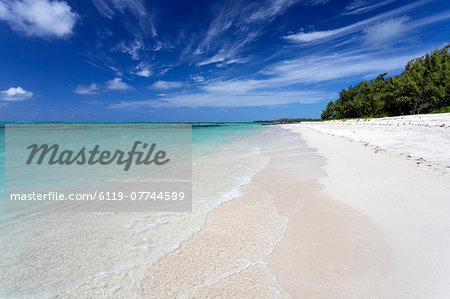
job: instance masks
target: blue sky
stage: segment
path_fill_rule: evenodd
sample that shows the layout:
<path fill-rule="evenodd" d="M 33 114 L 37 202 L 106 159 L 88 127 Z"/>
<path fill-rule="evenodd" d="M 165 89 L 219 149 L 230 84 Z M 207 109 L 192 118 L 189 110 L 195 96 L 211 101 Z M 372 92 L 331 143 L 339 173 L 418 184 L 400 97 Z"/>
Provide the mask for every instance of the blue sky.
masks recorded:
<path fill-rule="evenodd" d="M 90 0 L 79 1 L 61 0 L 0 0 L 0 121 L 247 121 L 285 117 L 318 117 L 328 101 L 336 98 L 341 89 L 365 79 L 371 79 L 380 73 L 398 74 L 409 60 L 446 45 L 450 39 L 450 1 L 438 0 L 405 1 L 395 0 L 374 1 L 370 0 L 335 1 L 331 0 L 198 1 Z"/>

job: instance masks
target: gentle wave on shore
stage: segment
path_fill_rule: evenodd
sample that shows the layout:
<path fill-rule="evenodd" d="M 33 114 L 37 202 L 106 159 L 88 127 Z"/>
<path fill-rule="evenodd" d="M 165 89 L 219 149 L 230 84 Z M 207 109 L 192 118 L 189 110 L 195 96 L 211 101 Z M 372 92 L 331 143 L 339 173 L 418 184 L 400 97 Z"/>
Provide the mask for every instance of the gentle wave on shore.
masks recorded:
<path fill-rule="evenodd" d="M 196 125 L 193 129 L 193 200 L 192 213 L 176 213 L 172 212 L 156 213 L 43 213 L 2 217 L 0 224 L 6 233 L 1 235 L 0 248 L 3 258 L 0 274 L 1 280 L 0 295 L 41 296 L 52 296 L 74 290 L 96 288 L 101 284 L 106 293 L 113 293 L 124 287 L 123 283 L 134 285 L 141 283 L 140 275 L 129 276 L 130 273 L 142 271 L 179 246 L 183 242 L 201 229 L 209 212 L 215 209 L 223 203 L 241 195 L 240 187 L 249 183 L 253 175 L 267 163 L 267 159 L 261 155 L 257 142 L 264 127 L 253 125 L 234 125 L 206 126 Z"/>

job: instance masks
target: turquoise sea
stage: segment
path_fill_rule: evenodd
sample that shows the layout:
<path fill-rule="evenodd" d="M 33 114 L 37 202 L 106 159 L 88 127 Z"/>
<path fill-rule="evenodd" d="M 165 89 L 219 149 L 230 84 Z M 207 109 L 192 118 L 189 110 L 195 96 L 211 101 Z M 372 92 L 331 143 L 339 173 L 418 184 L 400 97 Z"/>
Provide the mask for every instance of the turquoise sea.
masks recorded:
<path fill-rule="evenodd" d="M 212 152 L 221 148 L 222 146 L 240 138 L 245 138 L 245 136 L 259 131 L 263 128 L 260 124 L 246 123 L 178 123 L 179 124 L 192 126 L 192 155 L 196 157 Z M 177 123 L 101 123 L 102 127 L 96 127 L 100 123 L 39 123 L 39 125 L 44 124 L 63 128 L 72 125 L 81 125 L 89 127 L 91 125 L 97 130 L 94 134 L 97 136 L 107 135 L 107 133 L 102 134 L 103 129 L 106 133 L 109 126 L 120 129 L 123 124 L 123 135 L 126 135 L 127 127 L 134 124 L 139 125 L 176 125 Z M 0 195 L 4 190 L 3 182 L 5 181 L 5 126 L 14 124 L 12 123 L 0 123 L 0 183 Z M 55 140 L 62 139 L 66 141 L 68 137 L 61 129 L 61 135 L 55 136 Z M 138 138 L 135 134 L 128 138 Z M 95 142 L 102 143 L 102 140 L 96 139 Z M 32 126 L 32 123 L 23 123 Z M 58 133 L 58 130 L 54 131 L 52 131 Z M 14 152 L 14 149 L 9 149 Z M 75 142 L 79 142 L 77 139 Z"/>
<path fill-rule="evenodd" d="M 60 294 L 77 287 L 101 283 L 110 284 L 112 279 L 124 271 L 139 271 L 140 267 L 151 265 L 200 230 L 209 212 L 226 202 L 240 195 L 240 187 L 250 182 L 253 175 L 266 165 L 268 159 L 261 155 L 259 147 L 263 139 L 263 132 L 269 128 L 260 124 L 246 123 L 193 123 L 192 131 L 192 212 L 69 213 L 49 212 L 18 214 L 13 217 L 0 216 L 0 228 L 3 233 L 0 237 L 0 297 L 45 297 Z M 5 128 L 0 127 L 0 173 L 2 185 L 5 181 L 5 137 Z M 120 126 L 120 123 L 103 124 L 103 126 Z M 64 128 L 65 123 L 55 124 Z M 129 138 L 137 138 L 132 133 Z"/>

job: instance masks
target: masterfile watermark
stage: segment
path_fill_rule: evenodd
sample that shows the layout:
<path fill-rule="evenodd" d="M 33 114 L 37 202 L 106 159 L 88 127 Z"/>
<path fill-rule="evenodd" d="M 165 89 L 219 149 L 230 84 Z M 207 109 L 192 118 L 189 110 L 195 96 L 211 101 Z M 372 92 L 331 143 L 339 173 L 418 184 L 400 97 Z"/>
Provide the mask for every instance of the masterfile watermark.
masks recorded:
<path fill-rule="evenodd" d="M 59 192 L 50 191 L 46 193 L 38 193 L 34 192 L 28 193 L 11 193 L 9 199 L 12 201 L 120 201 L 129 199 L 132 201 L 173 201 L 182 201 L 186 198 L 186 194 L 183 192 L 168 192 L 135 191 L 128 193 L 121 192 L 97 191 L 93 193 L 71 193 L 67 194 Z"/>
<path fill-rule="evenodd" d="M 192 211 L 192 129 L 190 125 L 133 124 L 14 124 L 5 126 L 5 192 L 3 202 L 6 211 L 37 211 L 43 209 L 68 212 L 80 211 L 87 212 L 181 212 Z"/>
<path fill-rule="evenodd" d="M 93 165 L 98 164 L 103 165 L 107 165 L 115 162 L 119 165 L 124 165 L 124 172 L 129 170 L 134 161 L 136 165 L 148 165 L 153 163 L 156 165 L 163 165 L 171 161 L 166 156 L 165 150 L 156 150 L 156 143 L 149 144 L 141 141 L 135 141 L 130 151 L 126 152 L 116 149 L 113 153 L 108 150 L 100 151 L 100 145 L 95 145 L 93 149 L 87 151 L 85 146 L 76 152 L 68 149 L 60 151 L 60 147 L 57 143 L 50 146 L 46 144 L 39 145 L 34 143 L 26 148 L 31 150 L 26 164 L 31 165 L 37 153 L 39 153 L 35 163 L 40 165 L 46 160 L 49 165 L 70 165 L 75 163 L 78 165 Z M 142 151 L 137 150 L 141 147 Z"/>

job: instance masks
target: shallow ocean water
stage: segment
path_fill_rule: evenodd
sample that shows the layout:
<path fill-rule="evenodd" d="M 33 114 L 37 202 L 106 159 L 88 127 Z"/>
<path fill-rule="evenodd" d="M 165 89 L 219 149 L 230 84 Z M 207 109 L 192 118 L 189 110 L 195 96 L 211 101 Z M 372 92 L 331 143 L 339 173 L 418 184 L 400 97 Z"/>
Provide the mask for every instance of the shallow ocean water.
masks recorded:
<path fill-rule="evenodd" d="M 0 229 L 4 232 L 0 237 L 0 251 L 2 258 L 0 269 L 0 296 L 55 296 L 72 288 L 89 287 L 93 281 L 101 281 L 109 284 L 108 275 L 127 275 L 127 269 L 151 265 L 200 230 L 208 213 L 222 204 L 240 195 L 240 187 L 250 182 L 253 175 L 267 163 L 267 159 L 261 155 L 258 146 L 264 126 L 251 124 L 194 124 L 192 131 L 192 165 L 193 191 L 192 212 L 116 213 L 111 212 L 99 213 L 63 213 L 49 212 L 5 214 L 0 215 Z M 4 162 L 0 174 L 4 183 Z M 4 155 L 4 151 L 0 150 L 0 160 Z M 139 278 L 133 280 L 138 285 Z M 116 286 L 104 286 L 111 289 Z"/>

